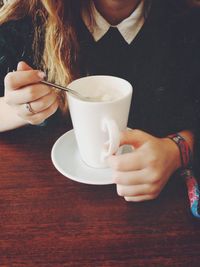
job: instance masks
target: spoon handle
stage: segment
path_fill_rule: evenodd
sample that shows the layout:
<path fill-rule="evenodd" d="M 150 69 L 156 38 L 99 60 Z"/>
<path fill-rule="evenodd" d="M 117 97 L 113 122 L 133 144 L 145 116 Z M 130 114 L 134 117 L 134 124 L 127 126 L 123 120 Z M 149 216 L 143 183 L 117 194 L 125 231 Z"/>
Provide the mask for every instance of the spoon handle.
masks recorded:
<path fill-rule="evenodd" d="M 41 82 L 42 83 L 49 86 L 54 87 L 61 90 L 65 91 L 70 92 L 73 94 L 74 94 L 74 91 L 66 87 L 61 86 L 47 81 L 43 80 L 39 82 Z"/>
<path fill-rule="evenodd" d="M 84 96 L 82 95 L 78 92 L 67 87 L 64 87 L 60 85 L 56 84 L 43 80 L 41 81 L 40 82 L 40 83 L 56 88 L 61 90 L 66 91 L 74 95 L 78 98 L 82 100 L 93 102 L 99 101 L 97 100 L 99 99 Z"/>

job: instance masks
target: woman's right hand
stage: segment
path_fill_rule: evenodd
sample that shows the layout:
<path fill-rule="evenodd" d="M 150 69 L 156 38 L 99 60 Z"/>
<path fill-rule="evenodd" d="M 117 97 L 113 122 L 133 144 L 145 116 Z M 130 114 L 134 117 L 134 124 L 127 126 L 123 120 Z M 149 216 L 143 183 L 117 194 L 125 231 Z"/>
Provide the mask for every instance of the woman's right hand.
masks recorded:
<path fill-rule="evenodd" d="M 26 122 L 35 125 L 42 123 L 46 119 L 56 112 L 58 105 L 58 98 L 56 92 L 52 88 L 39 83 L 46 76 L 42 71 L 34 70 L 24 62 L 19 62 L 17 67 L 17 71 L 11 72 L 7 74 L 4 81 L 5 87 L 5 100 L 8 105 L 12 107 L 13 111 Z"/>

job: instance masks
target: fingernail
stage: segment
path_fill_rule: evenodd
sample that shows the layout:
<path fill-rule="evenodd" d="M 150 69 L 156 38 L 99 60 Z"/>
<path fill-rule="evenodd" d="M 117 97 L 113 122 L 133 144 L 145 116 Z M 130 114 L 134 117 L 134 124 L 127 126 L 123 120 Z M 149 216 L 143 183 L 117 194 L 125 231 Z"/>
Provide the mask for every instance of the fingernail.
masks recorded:
<path fill-rule="evenodd" d="M 42 79 L 46 77 L 46 74 L 44 72 L 40 71 L 39 70 L 38 75 L 41 79 L 42 77 Z"/>

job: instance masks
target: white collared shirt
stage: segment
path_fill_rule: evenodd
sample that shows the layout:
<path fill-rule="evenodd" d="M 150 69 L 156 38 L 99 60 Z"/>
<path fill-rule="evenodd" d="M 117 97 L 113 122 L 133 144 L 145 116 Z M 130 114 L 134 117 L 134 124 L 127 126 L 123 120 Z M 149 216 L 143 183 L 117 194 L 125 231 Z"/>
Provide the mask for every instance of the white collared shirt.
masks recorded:
<path fill-rule="evenodd" d="M 110 27 L 116 27 L 119 31 L 123 37 L 125 41 L 129 44 L 131 43 L 143 25 L 144 23 L 144 17 L 143 13 L 144 5 L 144 0 L 141 1 L 141 2 L 129 17 L 128 17 L 122 21 L 117 25 L 112 25 L 105 20 L 103 16 L 99 13 L 94 4 L 93 2 L 92 7 L 92 15 L 95 22 L 93 25 L 90 24 L 88 16 L 86 11 L 84 10 L 83 9 L 82 16 L 83 20 L 88 29 L 96 42 L 98 41 L 106 34 Z"/>

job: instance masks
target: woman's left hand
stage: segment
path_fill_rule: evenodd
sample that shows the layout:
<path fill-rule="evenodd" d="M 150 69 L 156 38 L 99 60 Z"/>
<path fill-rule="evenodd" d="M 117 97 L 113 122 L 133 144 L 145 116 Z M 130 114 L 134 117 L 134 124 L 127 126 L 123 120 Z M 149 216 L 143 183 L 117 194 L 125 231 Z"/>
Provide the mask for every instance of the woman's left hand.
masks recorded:
<path fill-rule="evenodd" d="M 108 158 L 108 164 L 113 170 L 113 177 L 114 181 L 117 185 L 117 189 L 118 195 L 122 196 L 128 201 L 135 201 L 135 202 L 154 199 L 158 196 L 170 177 L 180 166 L 180 153 L 177 145 L 173 141 L 168 138 L 158 138 L 139 130 L 126 130 L 121 135 L 121 145 L 128 144 L 133 146 L 134 148 L 133 152 L 120 155 L 114 155 Z"/>

